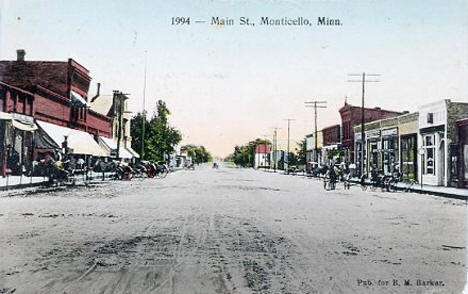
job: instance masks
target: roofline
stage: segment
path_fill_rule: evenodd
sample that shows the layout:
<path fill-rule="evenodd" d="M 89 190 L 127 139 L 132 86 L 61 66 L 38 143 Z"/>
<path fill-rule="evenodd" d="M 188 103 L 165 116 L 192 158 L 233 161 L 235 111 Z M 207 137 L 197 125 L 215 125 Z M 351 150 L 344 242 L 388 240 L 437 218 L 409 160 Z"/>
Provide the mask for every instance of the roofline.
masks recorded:
<path fill-rule="evenodd" d="M 1 81 L 0 80 L 0 85 L 2 85 L 13 89 L 19 92 L 21 92 L 31 96 L 35 96 L 34 95 L 32 92 L 25 90 L 21 88 L 16 87 Z"/>

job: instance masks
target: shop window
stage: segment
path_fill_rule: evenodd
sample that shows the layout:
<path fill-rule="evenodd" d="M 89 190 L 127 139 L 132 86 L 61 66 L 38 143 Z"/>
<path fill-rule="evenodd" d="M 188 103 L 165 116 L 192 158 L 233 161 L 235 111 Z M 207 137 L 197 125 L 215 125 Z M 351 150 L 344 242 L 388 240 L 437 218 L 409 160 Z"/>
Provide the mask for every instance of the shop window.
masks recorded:
<path fill-rule="evenodd" d="M 425 135 L 423 139 L 424 156 L 423 169 L 423 174 L 430 175 L 435 175 L 436 162 L 435 159 L 435 140 L 434 135 Z"/>

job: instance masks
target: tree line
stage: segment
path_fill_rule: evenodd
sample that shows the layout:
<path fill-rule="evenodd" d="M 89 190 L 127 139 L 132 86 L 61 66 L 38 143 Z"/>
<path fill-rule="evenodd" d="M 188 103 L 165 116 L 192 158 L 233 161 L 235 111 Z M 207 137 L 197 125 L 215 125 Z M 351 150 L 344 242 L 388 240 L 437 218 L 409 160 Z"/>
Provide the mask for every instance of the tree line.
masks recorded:
<path fill-rule="evenodd" d="M 258 138 L 243 145 L 238 145 L 234 147 L 234 152 L 225 158 L 225 161 L 233 162 L 235 164 L 239 166 L 246 167 L 253 167 L 255 162 L 255 150 L 257 145 L 262 145 L 266 144 L 271 146 L 271 142 L 268 140 Z M 297 141 L 297 145 L 289 155 L 289 166 L 298 165 L 304 165 L 306 161 L 306 140 L 304 139 L 298 142 Z"/>
<path fill-rule="evenodd" d="M 131 147 L 140 154 L 140 159 L 155 161 L 165 161 L 169 155 L 175 151 L 174 147 L 182 141 L 182 133 L 177 129 L 169 125 L 168 119 L 171 113 L 163 100 L 158 100 L 155 112 L 149 118 L 146 112 L 140 112 L 133 116 L 131 120 L 130 131 L 132 139 Z M 197 164 L 211 160 L 211 156 L 204 146 L 187 145 L 181 148 L 186 148 L 189 156 L 196 160 Z M 142 149 L 142 139 L 144 144 Z"/>

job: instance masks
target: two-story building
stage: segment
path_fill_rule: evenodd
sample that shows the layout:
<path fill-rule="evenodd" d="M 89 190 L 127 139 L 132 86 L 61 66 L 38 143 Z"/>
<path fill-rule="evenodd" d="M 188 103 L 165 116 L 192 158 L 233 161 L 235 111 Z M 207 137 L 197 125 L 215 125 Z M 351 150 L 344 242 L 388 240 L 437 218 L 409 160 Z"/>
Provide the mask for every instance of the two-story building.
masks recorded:
<path fill-rule="evenodd" d="M 323 159 L 325 164 L 330 164 L 330 160 L 333 159 L 335 163 L 340 163 L 343 158 L 341 151 L 341 126 L 339 124 L 327 127 L 322 129 L 323 143 L 322 149 L 322 153 Z"/>
<path fill-rule="evenodd" d="M 112 138 L 108 138 L 104 136 L 97 136 L 98 142 L 115 157 L 127 159 L 135 158 L 139 158 L 139 154 L 131 148 L 132 139 L 130 130 L 131 124 L 131 112 L 128 107 L 129 95 L 115 89 L 112 94 L 108 95 L 107 94 L 101 95 L 99 90 L 100 86 L 98 83 L 98 92 L 91 100 L 90 106 L 92 110 L 103 115 L 110 118 L 112 129 Z"/>
<path fill-rule="evenodd" d="M 315 140 L 315 133 L 310 134 L 305 136 L 306 144 L 306 171 L 309 172 L 323 162 L 322 160 L 322 156 L 323 138 L 322 131 L 317 131 L 317 140 Z"/>
<path fill-rule="evenodd" d="M 91 78 L 87 69 L 71 58 L 66 61 L 25 61 L 25 51 L 20 49 L 17 53 L 17 60 L 0 61 L 0 81 L 12 88 L 23 91 L 22 97 L 31 97 L 24 100 L 19 96 L 16 100 L 16 108 L 6 104 L 7 110 L 13 113 L 18 113 L 21 109 L 36 120 L 39 128 L 37 141 L 49 142 L 53 145 L 64 146 L 71 153 L 86 155 L 105 156 L 106 154 L 93 139 L 93 135 L 111 137 L 111 122 L 110 118 L 94 111 L 89 108 L 88 93 Z M 35 156 L 39 152 L 52 152 L 53 148 L 40 148 L 36 145 Z M 9 101 L 7 90 L 4 101 Z"/>
<path fill-rule="evenodd" d="M 354 148 L 355 146 L 354 142 L 355 138 L 354 127 L 361 124 L 363 111 L 361 107 L 352 105 L 345 102 L 344 106 L 338 110 L 341 117 L 341 126 L 342 132 L 341 145 L 343 150 L 344 156 L 344 160 L 347 162 L 353 162 L 356 157 Z M 364 108 L 364 123 L 381 119 L 398 116 L 402 114 L 402 112 L 393 111 L 389 110 L 385 110 L 378 107 L 373 108 Z"/>
<path fill-rule="evenodd" d="M 419 107 L 419 136 L 418 143 L 419 159 L 418 164 L 423 183 L 431 185 L 452 186 L 457 186 L 459 169 L 458 164 L 458 160 L 459 136 L 457 136 L 456 121 L 468 117 L 468 103 L 457 102 L 453 102 L 449 99 L 445 99 L 426 104 Z"/>

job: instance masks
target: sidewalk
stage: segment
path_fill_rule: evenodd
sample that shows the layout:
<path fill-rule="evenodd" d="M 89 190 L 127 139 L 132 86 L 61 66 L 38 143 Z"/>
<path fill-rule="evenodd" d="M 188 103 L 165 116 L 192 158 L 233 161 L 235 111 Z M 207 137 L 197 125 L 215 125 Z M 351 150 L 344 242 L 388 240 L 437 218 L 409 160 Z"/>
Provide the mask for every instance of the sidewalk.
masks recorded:
<path fill-rule="evenodd" d="M 462 189 L 451 187 L 437 186 L 425 185 L 421 186 L 418 182 L 410 183 L 399 182 L 396 186 L 398 190 L 406 190 L 404 191 L 419 193 L 424 194 L 428 194 L 445 197 L 466 200 L 468 199 L 468 189 Z M 354 178 L 350 180 L 353 183 L 360 183 L 359 178 Z M 365 181 L 369 184 L 372 183 L 369 181 Z"/>
<path fill-rule="evenodd" d="M 401 182 L 397 184 L 397 190 L 404 190 L 410 192 L 425 194 L 429 194 L 439 196 L 450 198 L 460 199 L 464 200 L 468 200 L 468 189 L 465 189 L 450 187 L 439 186 L 423 185 L 423 187 L 416 182 L 412 184 L 410 183 L 403 183 Z M 291 174 L 293 175 L 302 176 L 312 178 L 312 176 L 305 175 L 304 173 Z M 354 178 L 350 181 L 355 184 L 360 182 L 358 178 Z M 273 170 L 265 169 L 258 169 L 259 171 L 270 172 L 276 172 Z M 280 173 L 285 174 L 283 170 L 277 170 L 276 173 Z"/>
<path fill-rule="evenodd" d="M 9 176 L 7 177 L 0 177 L 0 191 L 12 189 L 25 188 L 23 187 L 37 186 L 42 184 L 43 183 L 48 181 L 48 177 L 37 177 L 15 176 Z"/>
<path fill-rule="evenodd" d="M 468 198 L 468 189 L 464 189 L 451 187 L 437 186 L 423 185 L 423 187 L 417 183 L 412 184 L 404 183 L 398 183 L 397 186 L 398 189 L 407 189 L 412 192 L 422 193 L 425 194 L 429 194 L 446 197 L 467 200 Z"/>

